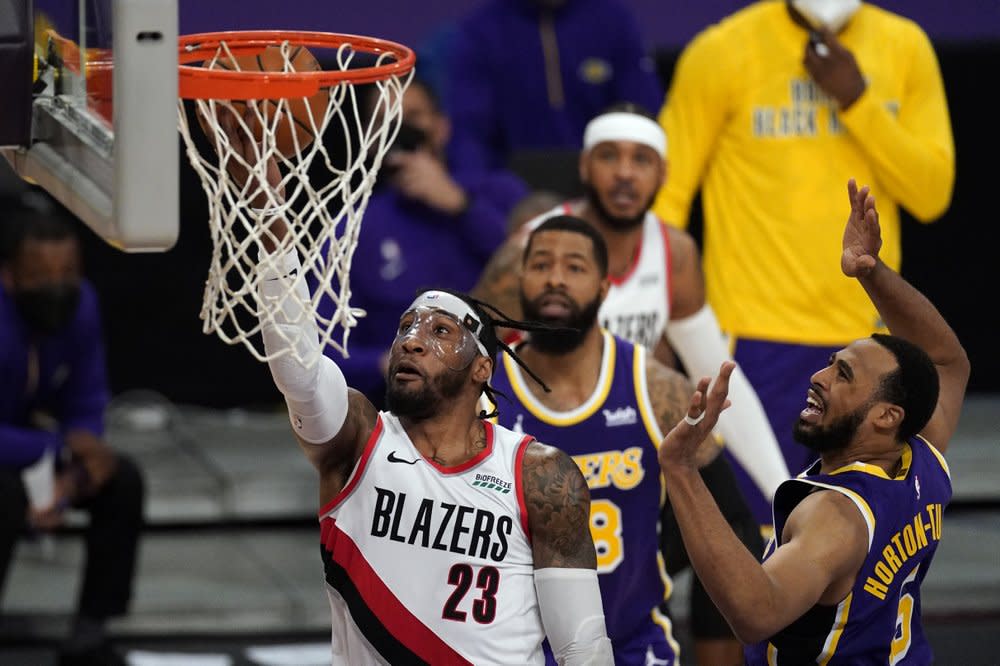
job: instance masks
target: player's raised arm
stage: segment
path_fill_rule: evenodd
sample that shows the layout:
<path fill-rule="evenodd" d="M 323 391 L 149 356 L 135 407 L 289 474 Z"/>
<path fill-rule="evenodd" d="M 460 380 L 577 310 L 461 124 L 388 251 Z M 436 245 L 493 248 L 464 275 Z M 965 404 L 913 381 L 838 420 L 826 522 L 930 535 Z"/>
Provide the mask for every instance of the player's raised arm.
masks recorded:
<path fill-rule="evenodd" d="M 897 273 L 882 262 L 878 255 L 881 245 L 881 234 L 875 200 L 866 185 L 859 189 L 854 179 L 848 181 L 848 191 L 851 202 L 851 213 L 844 233 L 841 266 L 846 276 L 857 278 L 892 334 L 906 339 L 925 351 L 936 367 L 940 381 L 937 409 L 921 433 L 943 453 L 956 429 L 970 373 L 970 361 L 954 331 L 931 302 Z"/>
<path fill-rule="evenodd" d="M 297 251 L 286 243 L 287 223 L 279 214 L 267 220 L 267 231 L 261 234 L 263 248 L 257 269 L 262 273 L 258 295 L 262 302 L 279 301 L 283 304 L 271 318 L 261 318 L 261 336 L 273 380 L 285 399 L 293 431 L 304 452 L 321 474 L 321 483 L 326 477 L 326 472 L 356 459 L 360 447 L 374 426 L 378 413 L 364 396 L 348 389 L 343 373 L 333 360 L 319 353 L 319 335 L 315 321 L 302 305 L 310 300 L 306 278 Z M 251 205 L 260 208 L 276 207 L 282 202 L 272 200 L 274 196 L 284 196 L 280 172 L 274 157 L 269 157 L 265 166 L 248 169 L 237 161 L 229 162 L 230 175 L 246 185 L 251 193 L 256 189 L 260 194 L 251 198 Z M 238 130 L 236 118 L 229 113 L 220 118 L 220 125 L 228 136 L 235 153 L 250 166 L 260 153 L 246 133 Z M 318 361 L 308 367 L 297 359 L 317 357 Z M 285 298 L 292 291 L 298 292 L 296 298 Z M 266 179 L 266 183 L 254 184 L 255 180 Z M 333 494 L 324 489 L 323 496 Z"/>
<path fill-rule="evenodd" d="M 588 486 L 580 470 L 570 457 L 561 450 L 535 442 L 529 445 L 524 455 L 522 471 L 535 570 L 535 583 L 543 624 L 557 662 L 561 665 L 613 665 L 611 643 L 607 637 L 602 604 L 596 569 L 596 553 L 589 527 L 590 497 Z"/>

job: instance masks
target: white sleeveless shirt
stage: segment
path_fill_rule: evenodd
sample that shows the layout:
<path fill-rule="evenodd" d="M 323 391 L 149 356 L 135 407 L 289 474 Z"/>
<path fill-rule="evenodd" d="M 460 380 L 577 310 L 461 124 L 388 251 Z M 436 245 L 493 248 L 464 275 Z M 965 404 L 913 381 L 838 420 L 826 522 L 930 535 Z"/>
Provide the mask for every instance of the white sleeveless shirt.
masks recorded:
<path fill-rule="evenodd" d="M 541 646 L 544 636 L 534 584 L 534 568 L 521 475 L 523 455 L 531 438 L 485 421 L 486 447 L 478 456 L 460 466 L 444 467 L 422 457 L 394 415 L 381 411 L 375 430 L 343 490 L 320 511 L 322 554 L 332 615 L 332 663 L 353 665 L 413 663 L 446 664 L 544 664 Z"/>
<path fill-rule="evenodd" d="M 671 274 L 669 237 L 666 227 L 654 213 L 647 211 L 642 223 L 642 238 L 635 257 L 625 275 L 611 280 L 611 286 L 598 314 L 601 325 L 616 335 L 643 346 L 652 351 L 664 333 L 670 315 Z M 529 229 L 533 230 L 546 219 L 559 215 L 574 215 L 570 203 L 564 203 L 526 223 Z"/>

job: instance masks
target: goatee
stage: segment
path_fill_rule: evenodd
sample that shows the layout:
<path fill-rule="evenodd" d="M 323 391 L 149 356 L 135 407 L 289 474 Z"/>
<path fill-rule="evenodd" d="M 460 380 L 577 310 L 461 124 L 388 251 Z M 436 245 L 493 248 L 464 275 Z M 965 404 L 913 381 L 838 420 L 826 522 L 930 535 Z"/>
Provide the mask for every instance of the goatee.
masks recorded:
<path fill-rule="evenodd" d="M 527 320 L 542 322 L 559 328 L 549 331 L 540 330 L 532 331 L 530 335 L 530 345 L 544 353 L 558 355 L 566 354 L 580 347 L 589 331 L 595 326 L 601 302 L 599 295 L 582 307 L 570 301 L 570 312 L 566 317 L 558 318 L 544 317 L 540 311 L 540 302 L 548 294 L 544 294 L 533 301 L 528 301 L 522 293 L 520 294 L 522 311 Z"/>
<path fill-rule="evenodd" d="M 655 197 L 655 192 L 647 201 L 641 212 L 634 216 L 628 217 L 614 216 L 603 204 L 595 188 L 590 183 L 584 183 L 584 189 L 588 202 L 598 213 L 605 222 L 613 229 L 620 232 L 630 231 L 641 225 L 645 218 L 646 212 L 652 207 Z"/>
<path fill-rule="evenodd" d="M 867 403 L 855 411 L 836 420 L 826 427 L 812 427 L 800 420 L 796 422 L 793 431 L 793 439 L 813 451 L 820 454 L 845 448 L 853 439 L 869 408 Z"/>
<path fill-rule="evenodd" d="M 390 379 L 387 385 L 385 397 L 386 408 L 395 415 L 418 420 L 426 419 L 436 415 L 447 408 L 447 404 L 460 393 L 471 372 L 471 366 L 461 371 L 446 370 L 441 374 L 424 382 L 419 389 L 412 390 L 401 387 Z"/>

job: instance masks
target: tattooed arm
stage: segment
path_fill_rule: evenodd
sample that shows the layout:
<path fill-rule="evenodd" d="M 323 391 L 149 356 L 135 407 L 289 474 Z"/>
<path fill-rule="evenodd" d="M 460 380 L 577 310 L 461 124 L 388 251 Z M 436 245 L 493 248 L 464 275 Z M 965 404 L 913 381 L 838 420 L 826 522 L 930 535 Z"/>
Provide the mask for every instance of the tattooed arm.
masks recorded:
<path fill-rule="evenodd" d="M 519 296 L 519 286 L 523 250 L 528 234 L 523 226 L 519 231 L 513 234 L 494 252 L 480 276 L 479 281 L 470 293 L 474 297 L 492 305 L 513 319 L 522 318 Z"/>
<path fill-rule="evenodd" d="M 556 567 L 575 567 L 596 569 L 596 553 L 589 529 L 590 497 L 588 486 L 578 467 L 568 455 L 559 449 L 534 442 L 528 446 L 523 459 L 524 492 L 533 551 L 535 568 Z"/>
<path fill-rule="evenodd" d="M 688 405 L 694 389 L 688 378 L 679 372 L 665 365 L 648 353 L 646 359 L 646 374 L 649 397 L 661 434 L 667 432 L 686 415 Z M 697 453 L 696 460 L 699 467 L 704 467 L 713 461 L 721 450 L 721 445 L 713 435 L 704 440 Z"/>
<path fill-rule="evenodd" d="M 542 622 L 556 661 L 561 666 L 610 666 L 614 663 L 611 643 L 607 636 L 596 568 L 596 552 L 589 528 L 590 498 L 586 482 L 578 467 L 567 454 L 556 448 L 534 442 L 529 444 L 522 462 L 523 490 L 533 551 L 535 585 Z"/>

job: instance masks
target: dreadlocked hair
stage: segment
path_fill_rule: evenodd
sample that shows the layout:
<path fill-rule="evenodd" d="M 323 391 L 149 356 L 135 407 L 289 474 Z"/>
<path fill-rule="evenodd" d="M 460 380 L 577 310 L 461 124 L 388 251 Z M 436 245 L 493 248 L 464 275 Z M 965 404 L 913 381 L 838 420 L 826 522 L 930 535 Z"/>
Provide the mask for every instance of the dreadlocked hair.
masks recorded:
<path fill-rule="evenodd" d="M 540 384 L 545 392 L 551 392 L 550 388 L 532 369 L 528 367 L 514 350 L 500 339 L 496 332 L 497 327 L 508 328 L 527 332 L 536 331 L 566 331 L 570 329 L 548 325 L 541 322 L 522 321 L 513 319 L 494 306 L 462 292 L 444 288 L 435 288 L 435 290 L 446 292 L 462 299 L 472 308 L 483 323 L 479 338 L 492 359 L 496 359 L 498 351 L 502 350 L 509 356 L 529 375 Z M 510 401 L 510 397 L 490 386 L 489 382 L 485 382 L 483 388 L 484 393 L 493 406 L 493 410 L 488 414 L 485 409 L 480 411 L 479 418 L 491 418 L 498 415 L 496 395 L 502 395 Z M 496 364 L 493 369 L 495 373 Z"/>

